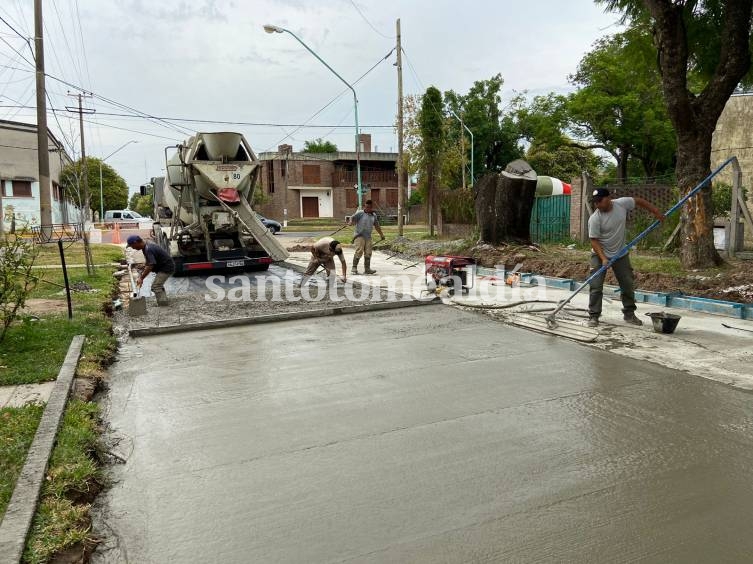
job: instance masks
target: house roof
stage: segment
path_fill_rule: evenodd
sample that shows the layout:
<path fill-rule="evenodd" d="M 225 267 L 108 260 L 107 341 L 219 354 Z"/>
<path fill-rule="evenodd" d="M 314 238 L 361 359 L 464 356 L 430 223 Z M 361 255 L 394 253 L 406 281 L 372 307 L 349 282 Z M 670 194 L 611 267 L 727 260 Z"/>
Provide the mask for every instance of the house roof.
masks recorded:
<path fill-rule="evenodd" d="M 5 120 L 0 120 L 0 130 L 4 129 L 9 130 L 22 131 L 32 133 L 36 135 L 37 131 L 37 125 L 28 123 Z M 63 145 L 55 136 L 48 127 L 48 137 L 58 149 L 62 149 L 68 159 L 72 161 L 72 160 L 65 150 Z"/>

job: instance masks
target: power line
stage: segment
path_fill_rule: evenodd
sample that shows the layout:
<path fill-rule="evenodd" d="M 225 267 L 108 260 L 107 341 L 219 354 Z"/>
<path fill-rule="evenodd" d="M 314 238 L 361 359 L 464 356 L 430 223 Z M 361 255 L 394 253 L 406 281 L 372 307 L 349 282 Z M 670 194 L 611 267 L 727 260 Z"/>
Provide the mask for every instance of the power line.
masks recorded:
<path fill-rule="evenodd" d="M 344 94 L 348 92 L 348 89 L 345 89 L 312 115 L 306 121 L 291 132 L 277 142 L 266 149 L 267 152 L 287 139 L 290 138 L 302 128 L 307 126 L 307 124 L 332 104 L 341 98 Z M 355 80 L 353 84 L 357 84 L 385 60 L 396 50 L 394 46 L 386 55 L 379 60 L 363 74 Z M 362 126 L 375 128 L 386 126 Z"/>
<path fill-rule="evenodd" d="M 328 128 L 350 128 L 350 125 L 345 126 L 328 124 L 297 124 L 254 122 L 244 122 L 187 118 L 167 117 L 161 117 L 161 119 L 191 123 L 217 124 L 220 125 L 234 125 L 252 127 L 299 127 L 327 129 Z M 97 115 L 101 116 L 122 117 L 138 119 L 146 119 L 145 117 L 137 114 L 111 113 L 105 112 L 97 112 Z M 34 109 L 34 106 L 0 105 L 0 107 L 11 108 Z M 363 125 L 364 128 L 391 128 L 395 125 Z M 57 111 L 63 111 L 57 107 Z"/>
<path fill-rule="evenodd" d="M 354 0 L 350 0 L 350 2 L 362 18 L 368 25 L 372 30 L 383 38 L 391 40 L 392 38 L 384 34 L 377 30 L 375 26 L 371 24 L 371 23 L 356 4 Z"/>

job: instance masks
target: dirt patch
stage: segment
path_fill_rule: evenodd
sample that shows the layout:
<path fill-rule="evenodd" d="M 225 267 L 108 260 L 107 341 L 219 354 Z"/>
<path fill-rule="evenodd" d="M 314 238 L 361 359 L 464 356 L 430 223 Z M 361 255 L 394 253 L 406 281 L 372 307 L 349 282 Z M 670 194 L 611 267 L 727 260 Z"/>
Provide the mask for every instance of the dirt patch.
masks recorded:
<path fill-rule="evenodd" d="M 67 303 L 65 300 L 55 299 L 45 299 L 39 298 L 26 300 L 25 306 L 22 313 L 30 315 L 41 315 L 61 313 L 67 313 Z"/>
<path fill-rule="evenodd" d="M 581 250 L 562 248 L 552 251 L 533 246 L 520 245 L 494 246 L 486 244 L 474 245 L 464 241 L 414 241 L 404 238 L 400 238 L 391 245 L 394 250 L 407 258 L 425 256 L 431 254 L 460 254 L 474 257 L 480 266 L 494 268 L 503 265 L 507 271 L 521 264 L 520 271 L 561 278 L 568 278 L 580 281 L 585 280 L 589 275 L 588 253 Z M 635 270 L 636 287 L 643 290 L 680 294 L 743 303 L 753 303 L 753 263 L 742 261 L 728 261 L 722 271 L 707 275 L 701 272 L 693 272 L 683 275 Z M 616 279 L 610 269 L 606 279 L 606 284 L 617 285 Z"/>

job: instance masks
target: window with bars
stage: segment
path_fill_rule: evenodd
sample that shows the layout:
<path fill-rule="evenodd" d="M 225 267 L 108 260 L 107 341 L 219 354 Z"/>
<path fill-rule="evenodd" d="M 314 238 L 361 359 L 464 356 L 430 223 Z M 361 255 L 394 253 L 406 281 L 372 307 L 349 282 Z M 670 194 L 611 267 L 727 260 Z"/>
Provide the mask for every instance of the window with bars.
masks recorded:
<path fill-rule="evenodd" d="M 12 180 L 12 197 L 32 197 L 32 190 L 30 181 L 26 181 Z"/>
<path fill-rule="evenodd" d="M 53 181 L 52 184 L 52 195 L 54 200 L 56 201 L 60 201 L 62 196 L 60 187 L 57 183 Z"/>
<path fill-rule="evenodd" d="M 303 184 L 306 185 L 314 184 L 317 185 L 321 184 L 321 180 L 320 165 L 302 165 L 303 180 Z"/>

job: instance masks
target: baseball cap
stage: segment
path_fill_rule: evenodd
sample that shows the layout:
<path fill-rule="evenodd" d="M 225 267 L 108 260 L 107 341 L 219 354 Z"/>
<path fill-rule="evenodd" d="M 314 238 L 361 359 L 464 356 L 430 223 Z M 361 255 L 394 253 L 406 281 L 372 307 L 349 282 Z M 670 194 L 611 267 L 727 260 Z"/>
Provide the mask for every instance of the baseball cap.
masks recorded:
<path fill-rule="evenodd" d="M 132 235 L 127 238 L 127 246 L 130 247 L 134 244 L 140 241 L 141 241 L 141 237 L 137 235 Z"/>
<path fill-rule="evenodd" d="M 610 196 L 609 190 L 602 188 L 598 188 L 593 190 L 591 200 L 594 202 L 599 202 L 602 198 Z"/>

